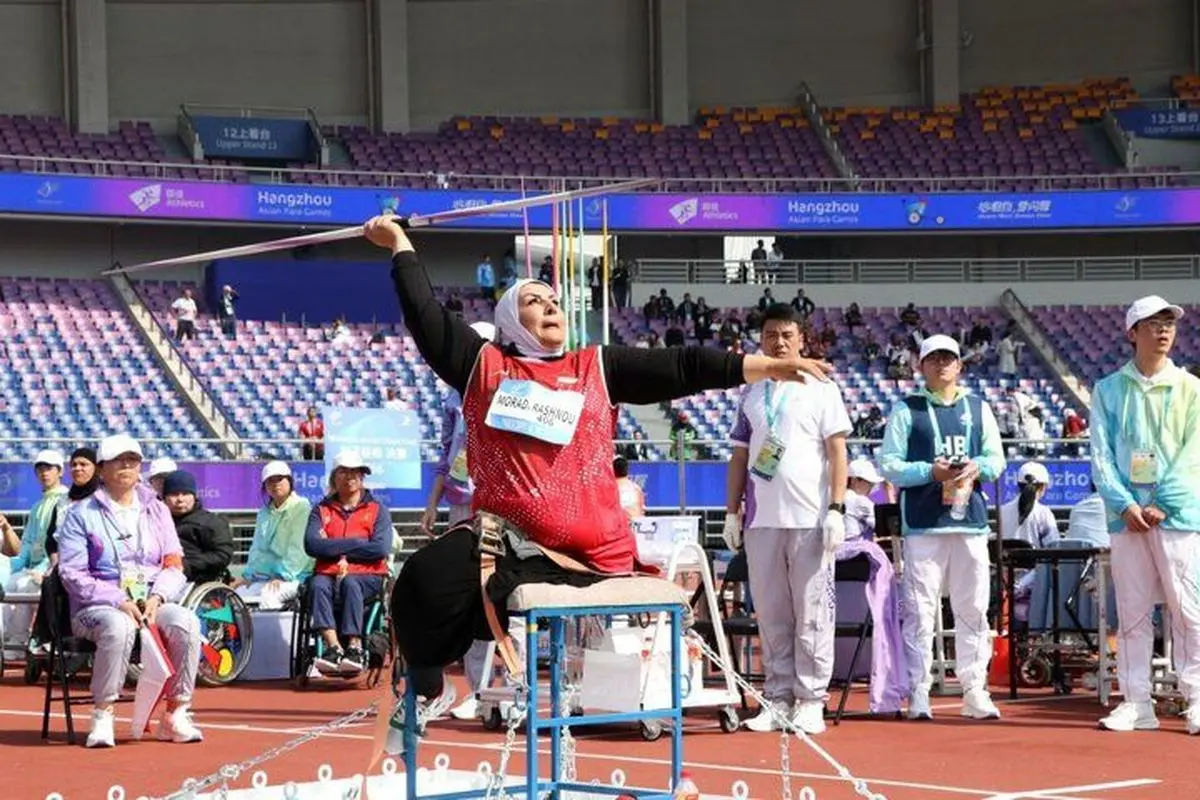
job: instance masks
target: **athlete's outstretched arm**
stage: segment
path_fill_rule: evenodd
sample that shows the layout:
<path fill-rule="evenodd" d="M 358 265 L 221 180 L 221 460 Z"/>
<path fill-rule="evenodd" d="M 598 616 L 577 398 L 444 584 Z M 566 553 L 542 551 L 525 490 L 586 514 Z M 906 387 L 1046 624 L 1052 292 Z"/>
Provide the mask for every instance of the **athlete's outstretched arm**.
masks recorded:
<path fill-rule="evenodd" d="M 651 404 L 684 397 L 710 389 L 726 389 L 771 378 L 778 380 L 826 380 L 832 368 L 824 362 L 801 358 L 779 359 L 761 355 L 741 355 L 715 348 L 695 346 L 654 349 L 619 346 L 606 346 L 601 349 L 607 387 L 612 403 Z"/>

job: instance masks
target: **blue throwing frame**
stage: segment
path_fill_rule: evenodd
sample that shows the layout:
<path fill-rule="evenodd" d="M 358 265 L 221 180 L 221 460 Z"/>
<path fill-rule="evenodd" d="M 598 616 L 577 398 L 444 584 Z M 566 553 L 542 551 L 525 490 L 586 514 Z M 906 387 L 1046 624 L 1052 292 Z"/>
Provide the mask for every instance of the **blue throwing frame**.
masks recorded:
<path fill-rule="evenodd" d="M 529 682 L 528 695 L 524 700 L 526 715 L 526 775 L 524 787 L 514 786 L 506 790 L 532 800 L 547 792 L 556 799 L 563 790 L 637 798 L 641 800 L 670 800 L 679 781 L 683 763 L 682 700 L 683 608 L 680 604 L 548 607 L 509 612 L 526 619 L 526 678 Z M 566 622 L 590 616 L 612 617 L 667 614 L 670 622 L 671 705 L 665 709 L 560 717 L 566 650 Z M 655 789 L 566 781 L 561 774 L 562 728 L 636 722 L 658 719 L 671 724 L 671 763 L 668 789 Z M 408 800 L 469 800 L 486 796 L 487 788 L 455 792 L 420 795 L 417 790 L 417 751 L 419 739 L 417 727 L 417 701 L 411 682 L 406 679 L 403 700 L 405 705 L 404 756 Z M 549 685 L 551 715 L 543 720 L 538 714 L 538 630 L 542 620 L 550 625 L 550 648 Z M 540 734 L 549 733 L 551 741 L 551 774 L 546 780 L 540 776 L 538 747 Z"/>

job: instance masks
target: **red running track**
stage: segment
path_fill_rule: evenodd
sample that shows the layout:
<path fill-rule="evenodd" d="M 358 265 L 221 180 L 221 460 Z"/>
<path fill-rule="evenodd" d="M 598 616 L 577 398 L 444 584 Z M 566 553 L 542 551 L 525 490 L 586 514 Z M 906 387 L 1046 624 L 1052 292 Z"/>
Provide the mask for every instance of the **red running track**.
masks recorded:
<path fill-rule="evenodd" d="M 1042 697 L 1000 703 L 1003 720 L 983 722 L 960 719 L 955 698 L 935 699 L 935 721 L 920 723 L 887 719 L 851 718 L 814 740 L 888 800 L 999 799 L 1084 800 L 1200 797 L 1200 738 L 1187 737 L 1180 719 L 1165 719 L 1160 732 L 1116 734 L 1097 731 L 1096 720 L 1103 712 L 1094 696 Z M 52 742 L 40 740 L 41 687 L 24 687 L 14 675 L 0 684 L 0 752 L 4 752 L 4 798 L 38 800 L 55 791 L 66 800 L 100 800 L 114 783 L 124 785 L 128 799 L 176 790 L 187 777 L 204 775 L 293 739 L 308 729 L 370 704 L 377 692 L 316 686 L 302 693 L 280 683 L 244 684 L 220 689 L 200 688 L 195 703 L 196 719 L 207 737 L 201 744 L 181 745 L 128 739 L 128 704 L 118 706 L 118 747 L 97 752 L 66 745 L 60 705 L 52 722 Z M 746 780 L 754 798 L 781 798 L 779 734 L 720 733 L 715 713 L 699 710 L 690 715 L 684 742 L 685 757 L 704 793 L 728 794 L 734 780 Z M 577 730 L 580 779 L 605 778 L 620 767 L 634 784 L 663 785 L 669 763 L 669 737 L 649 744 L 632 728 Z M 318 765 L 330 764 L 336 777 L 348 777 L 365 769 L 373 718 L 305 745 L 264 765 L 271 783 L 315 780 Z M 495 763 L 502 735 L 484 731 L 480 724 L 449 721 L 433 723 L 422 750 L 422 763 L 430 766 L 438 753 L 449 755 L 452 769 L 474 769 L 482 759 Z M 856 796 L 852 788 L 801 741 L 790 742 L 793 797 L 807 784 L 820 800 L 848 800 Z M 75 710 L 81 744 L 86 735 L 88 708 Z M 510 774 L 523 774 L 524 749 L 511 758 Z M 851 704 L 861 706 L 864 698 L 856 694 Z M 235 785 L 249 786 L 249 773 Z"/>

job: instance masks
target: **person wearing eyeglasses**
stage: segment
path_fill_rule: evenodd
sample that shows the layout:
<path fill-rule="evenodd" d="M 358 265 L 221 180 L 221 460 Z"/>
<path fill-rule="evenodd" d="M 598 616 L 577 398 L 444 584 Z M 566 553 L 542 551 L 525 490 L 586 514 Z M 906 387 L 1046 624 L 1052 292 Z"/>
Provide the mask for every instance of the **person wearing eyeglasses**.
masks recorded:
<path fill-rule="evenodd" d="M 1105 504 L 1111 541 L 1111 567 L 1118 614 L 1117 670 L 1124 701 L 1099 723 L 1104 730 L 1124 732 L 1159 728 L 1151 695 L 1151 664 L 1155 634 L 1153 616 L 1156 604 L 1164 598 L 1170 613 L 1177 684 L 1187 703 L 1186 730 L 1191 735 L 1200 734 L 1200 456 L 1200 380 L 1174 364 L 1170 357 L 1183 309 L 1154 294 L 1135 301 L 1125 315 L 1125 334 L 1133 349 L 1133 358 L 1097 383 L 1092 393 L 1091 426 L 1092 477 Z"/>

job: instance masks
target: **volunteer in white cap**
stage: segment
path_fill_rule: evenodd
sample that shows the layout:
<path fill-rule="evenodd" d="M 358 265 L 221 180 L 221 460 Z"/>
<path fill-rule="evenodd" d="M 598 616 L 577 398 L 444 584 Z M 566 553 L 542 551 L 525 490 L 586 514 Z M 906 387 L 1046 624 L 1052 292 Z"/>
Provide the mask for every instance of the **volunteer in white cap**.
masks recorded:
<path fill-rule="evenodd" d="M 1111 731 L 1149 730 L 1159 727 L 1151 695 L 1151 661 L 1155 636 L 1153 616 L 1156 604 L 1165 598 L 1170 614 L 1177 686 L 1187 702 L 1186 732 L 1200 735 L 1200 553 L 1200 380 L 1175 365 L 1170 357 L 1183 309 L 1153 294 L 1134 302 L 1125 316 L 1125 333 L 1134 350 L 1132 360 L 1096 384 L 1092 394 L 1091 423 L 1092 477 L 1107 509 L 1111 539 L 1111 564 L 1118 615 L 1117 671 L 1124 701 L 1099 724 Z"/>
<path fill-rule="evenodd" d="M 845 496 L 846 516 L 846 540 L 859 539 L 873 540 L 875 529 L 875 505 L 869 495 L 884 480 L 870 461 L 861 457 L 850 462 L 848 469 L 848 489 Z"/>
<path fill-rule="evenodd" d="M 735 447 L 728 466 L 725 540 L 732 550 L 739 546 L 743 528 L 748 571 L 763 648 L 764 693 L 770 705 L 745 724 L 752 732 L 779 730 L 781 716 L 811 735 L 825 731 L 824 705 L 833 671 L 836 621 L 833 602 L 833 554 L 846 537 L 844 501 L 847 483 L 847 437 L 852 427 L 839 387 L 833 382 L 790 383 L 770 380 L 745 388 L 731 438 Z M 762 324 L 762 352 L 776 358 L 794 358 L 805 351 L 804 323 L 798 311 L 784 303 L 767 307 Z M 744 499 L 745 513 L 738 513 Z"/>
<path fill-rule="evenodd" d="M 281 461 L 272 461 L 263 466 L 260 485 L 266 499 L 257 514 L 253 538 L 244 569 L 233 585 L 242 598 L 258 598 L 260 610 L 280 609 L 284 603 L 296 596 L 300 584 L 312 574 L 314 561 L 305 551 L 304 538 L 312 506 L 308 500 L 294 491 L 294 478 L 288 463 Z"/>
<path fill-rule="evenodd" d="M 139 442 L 124 434 L 107 437 L 100 444 L 97 455 L 102 487 L 72 507 L 56 533 L 59 555 L 58 573 L 69 600 L 73 634 L 95 644 L 91 680 L 94 707 L 87 747 L 112 747 L 115 743 L 113 705 L 124 685 L 135 640 L 142 626 L 156 626 L 176 674 L 164 685 L 165 711 L 157 730 L 157 738 L 182 743 L 200 741 L 203 733 L 194 725 L 190 709 L 199 664 L 202 639 L 197 614 L 179 604 L 187 588 L 183 567 L 183 550 L 168 508 L 139 478 L 143 456 Z"/>
<path fill-rule="evenodd" d="M 880 455 L 882 473 L 899 491 L 905 569 L 903 579 L 902 628 L 912 689 L 908 712 L 910 719 L 931 719 L 929 699 L 935 615 L 941 613 L 943 588 L 948 589 L 955 623 L 955 671 L 964 689 L 962 715 L 976 720 L 1000 717 L 987 689 L 987 669 L 992 648 L 987 613 L 990 596 L 987 503 L 979 484 L 996 480 L 1006 468 L 998 426 L 988 403 L 958 384 L 962 366 L 957 341 L 945 335 L 932 335 L 923 340 L 919 356 L 925 387 L 895 404 L 889 416 Z"/>
<path fill-rule="evenodd" d="M 1060 536 L 1057 522 L 1051 509 L 1041 501 L 1052 483 L 1047 468 L 1039 462 L 1030 461 L 1023 464 L 1017 474 L 1018 497 L 1004 504 L 999 512 L 999 530 L 1002 539 L 1024 541 L 1036 548 L 1050 547 Z"/>
<path fill-rule="evenodd" d="M 157 495 L 161 498 L 163 493 L 163 483 L 167 475 L 178 470 L 176 462 L 170 458 L 160 457 L 151 461 L 149 468 L 146 474 L 146 479 Z"/>
<path fill-rule="evenodd" d="M 20 549 L 9 562 L 10 573 L 3 583 L 6 592 L 19 593 L 38 592 L 42 579 L 51 566 L 51 560 L 46 547 L 47 536 L 60 500 L 69 491 L 61 482 L 65 458 L 58 450 L 49 449 L 38 452 L 34 460 L 34 470 L 42 491 L 42 496 L 29 512 L 20 541 Z M 36 606 L 27 604 L 4 604 L 0 616 L 0 639 L 6 654 L 17 654 L 24 650 L 28 642 Z"/>

